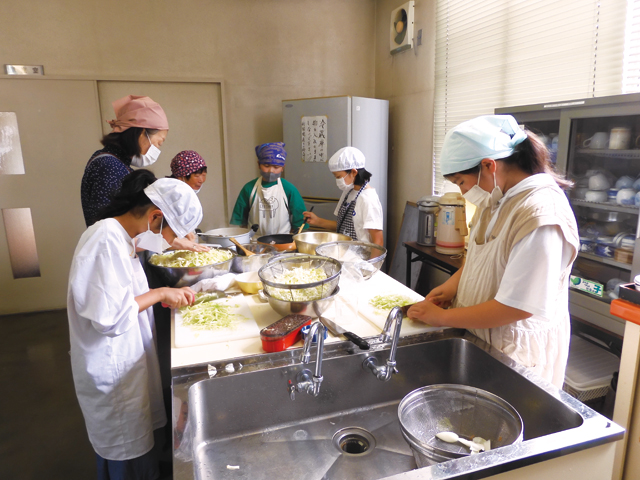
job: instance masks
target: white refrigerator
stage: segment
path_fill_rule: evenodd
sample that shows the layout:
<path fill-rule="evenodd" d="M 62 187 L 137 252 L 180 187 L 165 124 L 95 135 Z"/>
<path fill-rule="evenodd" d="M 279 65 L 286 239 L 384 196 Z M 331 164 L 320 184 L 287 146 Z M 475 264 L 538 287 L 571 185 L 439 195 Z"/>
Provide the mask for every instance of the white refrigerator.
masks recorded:
<path fill-rule="evenodd" d="M 297 187 L 304 199 L 308 209 L 314 205 L 314 213 L 323 218 L 335 219 L 334 211 L 341 194 L 327 165 L 329 158 L 338 150 L 346 146 L 356 147 L 364 153 L 366 160 L 365 168 L 372 174 L 370 185 L 375 188 L 383 207 L 385 239 L 386 244 L 387 210 L 388 132 L 389 102 L 386 100 L 347 96 L 289 100 L 282 101 L 283 119 L 283 134 L 287 156 L 284 176 Z"/>

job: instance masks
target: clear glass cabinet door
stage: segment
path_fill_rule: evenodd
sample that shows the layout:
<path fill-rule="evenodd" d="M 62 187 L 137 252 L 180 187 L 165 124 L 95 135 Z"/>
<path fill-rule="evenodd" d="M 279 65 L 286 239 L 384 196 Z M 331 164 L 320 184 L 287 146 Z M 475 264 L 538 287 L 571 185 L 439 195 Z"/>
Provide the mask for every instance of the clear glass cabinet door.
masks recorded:
<path fill-rule="evenodd" d="M 573 269 L 571 283 L 573 290 L 608 303 L 618 295 L 618 285 L 630 282 L 636 237 L 640 199 L 640 115 L 622 115 L 618 116 L 603 116 L 571 119 L 570 134 L 567 162 L 567 175 L 576 183 L 569 196 L 578 223 L 581 249 Z"/>

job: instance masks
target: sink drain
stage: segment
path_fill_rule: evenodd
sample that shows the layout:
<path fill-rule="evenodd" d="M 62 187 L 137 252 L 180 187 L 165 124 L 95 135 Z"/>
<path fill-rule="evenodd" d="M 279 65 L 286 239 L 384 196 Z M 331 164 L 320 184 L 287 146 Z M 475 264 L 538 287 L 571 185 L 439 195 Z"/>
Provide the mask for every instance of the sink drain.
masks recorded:
<path fill-rule="evenodd" d="M 368 453 L 374 449 L 376 445 L 375 439 L 371 433 L 366 430 L 359 427 L 347 427 L 336 432 L 333 437 L 333 443 L 343 454 L 350 455 L 363 455 Z"/>

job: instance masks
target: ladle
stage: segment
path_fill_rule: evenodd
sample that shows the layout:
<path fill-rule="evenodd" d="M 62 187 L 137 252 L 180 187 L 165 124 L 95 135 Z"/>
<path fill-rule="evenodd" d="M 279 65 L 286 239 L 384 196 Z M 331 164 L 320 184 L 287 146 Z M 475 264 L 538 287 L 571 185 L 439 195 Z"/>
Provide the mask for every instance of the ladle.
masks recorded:
<path fill-rule="evenodd" d="M 305 224 L 306 224 L 308 220 L 308 216 L 307 218 L 305 218 L 303 222 L 299 228 L 297 232 L 297 234 L 299 234 L 301 233 L 303 229 Z M 309 210 L 309 212 L 313 212 L 313 210 L 315 206 L 312 206 Z"/>
<path fill-rule="evenodd" d="M 450 443 L 454 443 L 459 442 L 466 446 L 471 450 L 475 452 L 485 451 L 485 446 L 482 444 L 467 440 L 458 436 L 455 432 L 438 432 L 435 436 L 441 440 Z"/>
<path fill-rule="evenodd" d="M 256 255 L 255 254 L 255 253 L 248 250 L 244 247 L 233 237 L 229 237 L 230 241 L 233 243 L 244 252 L 246 256 Z"/>

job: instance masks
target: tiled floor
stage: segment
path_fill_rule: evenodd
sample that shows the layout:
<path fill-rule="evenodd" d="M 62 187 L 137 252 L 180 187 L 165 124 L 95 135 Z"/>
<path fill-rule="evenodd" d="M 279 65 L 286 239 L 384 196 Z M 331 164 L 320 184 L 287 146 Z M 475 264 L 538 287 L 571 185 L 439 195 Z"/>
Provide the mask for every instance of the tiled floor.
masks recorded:
<path fill-rule="evenodd" d="M 48 312 L 5 316 L 0 317 L 0 479 L 23 480 L 88 480 L 96 478 L 95 465 L 95 454 L 88 440 L 83 418 L 75 395 L 68 352 L 69 348 L 68 325 L 65 310 Z"/>

